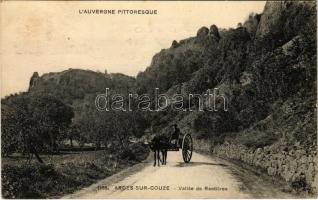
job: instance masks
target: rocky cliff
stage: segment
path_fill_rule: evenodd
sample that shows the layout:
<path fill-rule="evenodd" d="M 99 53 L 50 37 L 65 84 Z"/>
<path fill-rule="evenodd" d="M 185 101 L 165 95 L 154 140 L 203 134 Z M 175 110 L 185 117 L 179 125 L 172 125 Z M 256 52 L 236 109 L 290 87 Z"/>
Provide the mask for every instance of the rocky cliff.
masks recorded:
<path fill-rule="evenodd" d="M 262 168 L 268 174 L 275 177 L 280 177 L 295 190 L 315 191 L 314 184 L 316 148 L 316 83 L 316 13 L 315 2 L 282 1 L 280 2 L 267 2 L 263 12 L 258 14 L 252 14 L 235 29 L 220 30 L 214 25 L 209 28 L 203 27 L 198 30 L 196 37 L 173 42 L 171 48 L 163 50 L 154 56 L 152 63 L 146 70 L 137 76 L 139 91 L 152 93 L 153 88 L 158 87 L 169 96 L 180 93 L 186 99 L 188 94 L 203 94 L 208 89 L 218 88 L 219 92 L 229 100 L 229 110 L 225 112 L 196 112 L 180 113 L 169 110 L 164 113 L 155 114 L 152 125 L 159 132 L 166 133 L 170 131 L 169 125 L 176 123 L 185 133 L 189 132 L 194 136 L 197 149 L 207 150 L 226 158 L 240 160 L 254 166 Z M 218 107 L 221 111 L 223 105 L 219 103 Z M 186 105 L 194 108 L 196 105 Z"/>
<path fill-rule="evenodd" d="M 282 1 L 274 2 L 270 1 L 266 3 L 263 13 L 250 14 L 245 22 L 241 23 L 238 27 L 225 30 L 213 25 L 199 29 L 195 37 L 178 41 L 174 40 L 169 48 L 162 50 L 154 56 L 149 67 L 134 78 L 118 74 L 96 73 L 97 72 L 70 69 L 59 73 L 51 73 L 39 76 L 36 72 L 30 82 L 29 94 L 50 94 L 73 106 L 76 115 L 82 115 L 82 120 L 87 118 L 86 106 L 92 106 L 96 94 L 104 92 L 106 87 L 115 88 L 115 92 L 124 93 L 135 91 L 141 94 L 146 93 L 153 96 L 156 87 L 168 96 L 180 93 L 186 101 L 189 94 L 203 94 L 209 89 L 218 88 L 218 92 L 228 100 L 228 111 L 222 111 L 223 102 L 217 102 L 218 112 L 197 111 L 191 112 L 178 112 L 168 108 L 162 112 L 150 113 L 143 113 L 152 124 L 141 122 L 144 126 L 152 126 L 154 132 L 167 134 L 171 129 L 171 124 L 178 124 L 182 131 L 191 133 L 196 143 L 201 145 L 194 148 L 210 151 L 220 156 L 241 161 L 261 168 L 270 175 L 284 179 L 290 185 L 297 190 L 315 191 L 314 184 L 315 176 L 317 139 L 316 132 L 316 62 L 316 13 L 315 2 Z M 188 102 L 185 106 L 195 109 L 197 102 Z"/>

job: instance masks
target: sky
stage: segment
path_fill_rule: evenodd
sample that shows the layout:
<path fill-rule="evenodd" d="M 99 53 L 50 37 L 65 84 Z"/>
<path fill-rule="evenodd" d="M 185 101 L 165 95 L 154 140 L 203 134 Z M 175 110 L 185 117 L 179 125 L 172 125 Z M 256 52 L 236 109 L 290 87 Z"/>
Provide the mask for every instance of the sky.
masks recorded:
<path fill-rule="evenodd" d="M 258 1 L 239 2 L 231 1 L 202 1 L 198 2 L 190 1 L 183 2 L 177 1 L 170 2 L 166 1 L 108 2 L 92 1 L 69 2 L 57 1 L 27 1 L 0 1 L 0 50 L 1 78 L 1 97 L 14 93 L 27 90 L 30 78 L 35 71 L 40 73 L 57 72 L 72 68 L 87 69 L 104 72 L 106 70 L 110 73 L 123 73 L 127 75 L 135 76 L 149 66 L 153 55 L 164 48 L 169 48 L 173 40 L 181 40 L 196 35 L 197 30 L 203 26 L 209 27 L 214 24 L 221 28 L 235 28 L 239 22 L 244 22 L 250 12 L 261 13 L 266 2 Z M 157 10 L 157 15 L 136 15 L 78 14 L 84 9 L 112 9 L 116 10 L 125 9 L 144 9 Z"/>

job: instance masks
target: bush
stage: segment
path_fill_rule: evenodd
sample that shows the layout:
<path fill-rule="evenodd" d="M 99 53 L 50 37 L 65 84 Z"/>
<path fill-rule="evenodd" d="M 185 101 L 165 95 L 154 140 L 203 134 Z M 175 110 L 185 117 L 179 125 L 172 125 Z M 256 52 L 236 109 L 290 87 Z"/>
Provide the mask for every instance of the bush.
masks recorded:
<path fill-rule="evenodd" d="M 305 191 L 309 190 L 309 187 L 306 182 L 306 178 L 304 176 L 300 176 L 296 178 L 291 184 L 292 188 L 297 192 Z"/>
<path fill-rule="evenodd" d="M 121 159 L 136 160 L 136 156 L 135 155 L 132 151 L 132 149 L 125 149 L 120 155 Z"/>
<path fill-rule="evenodd" d="M 143 160 L 147 158 L 149 152 L 149 148 L 145 145 L 141 143 L 134 143 L 132 144 L 120 154 L 121 159 L 127 159 L 133 161 L 138 161 L 138 162 Z"/>
<path fill-rule="evenodd" d="M 278 137 L 273 134 L 268 132 L 254 131 L 253 131 L 237 137 L 236 139 L 238 142 L 239 143 L 244 145 L 248 147 L 249 148 L 254 148 L 254 149 L 258 148 L 262 148 L 266 146 L 268 146 L 272 144 L 279 139 L 278 138 Z"/>
<path fill-rule="evenodd" d="M 51 194 L 57 194 L 61 191 L 66 187 L 71 187 L 74 185 L 80 185 L 65 176 L 57 172 L 53 166 L 54 165 L 36 165 L 14 166 L 4 165 L 2 171 L 2 190 L 4 198 L 46 198 L 48 193 Z"/>
<path fill-rule="evenodd" d="M 132 152 L 135 156 L 136 161 L 141 161 L 147 158 L 147 157 L 149 153 L 149 149 L 147 145 L 140 143 L 135 143 L 130 146 L 130 147 L 132 151 Z"/>

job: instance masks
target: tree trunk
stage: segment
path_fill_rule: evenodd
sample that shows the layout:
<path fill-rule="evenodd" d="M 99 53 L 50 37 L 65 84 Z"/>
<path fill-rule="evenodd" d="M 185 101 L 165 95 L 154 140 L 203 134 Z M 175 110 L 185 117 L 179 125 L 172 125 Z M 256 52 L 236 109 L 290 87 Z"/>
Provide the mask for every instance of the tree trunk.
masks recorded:
<path fill-rule="evenodd" d="M 70 144 L 73 149 L 73 137 L 71 135 L 70 140 Z"/>
<path fill-rule="evenodd" d="M 30 145 L 31 149 L 31 153 L 33 153 L 36 157 L 39 163 L 45 163 L 43 161 L 38 154 L 34 146 L 32 144 Z"/>

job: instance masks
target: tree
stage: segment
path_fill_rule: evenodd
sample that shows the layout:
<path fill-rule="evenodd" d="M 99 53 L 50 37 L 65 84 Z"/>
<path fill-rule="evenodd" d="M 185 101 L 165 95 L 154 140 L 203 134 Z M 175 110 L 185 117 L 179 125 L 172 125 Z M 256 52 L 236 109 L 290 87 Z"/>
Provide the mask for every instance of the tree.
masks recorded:
<path fill-rule="evenodd" d="M 14 152 L 20 152 L 24 154 L 27 153 L 30 157 L 34 154 L 39 162 L 43 162 L 37 153 L 46 151 L 51 152 L 57 151 L 58 142 L 62 140 L 65 136 L 65 129 L 69 126 L 74 115 L 72 108 L 55 98 L 50 96 L 32 96 L 26 93 L 25 93 L 2 100 L 2 149 L 5 155 L 9 155 Z"/>

